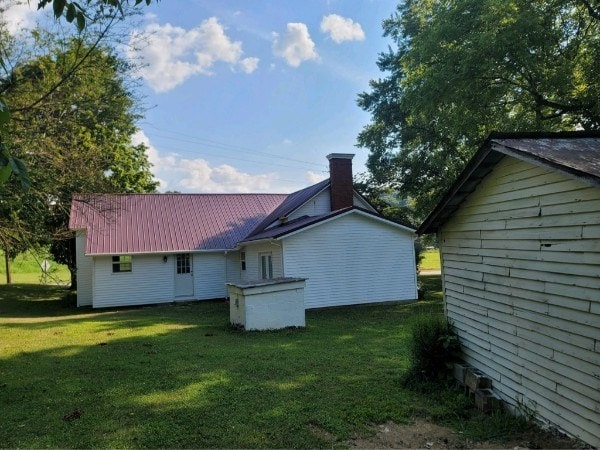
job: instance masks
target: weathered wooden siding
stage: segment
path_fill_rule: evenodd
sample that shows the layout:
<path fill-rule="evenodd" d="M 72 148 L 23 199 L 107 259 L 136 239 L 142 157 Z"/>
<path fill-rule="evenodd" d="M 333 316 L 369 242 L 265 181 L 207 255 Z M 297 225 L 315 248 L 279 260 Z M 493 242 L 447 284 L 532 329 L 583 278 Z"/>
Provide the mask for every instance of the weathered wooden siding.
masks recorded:
<path fill-rule="evenodd" d="M 416 299 L 416 275 L 413 238 L 412 233 L 400 231 L 396 228 L 356 214 L 349 214 L 283 239 L 284 267 L 285 276 L 307 278 L 305 292 L 305 306 L 309 308 L 379 302 Z"/>
<path fill-rule="evenodd" d="M 273 271 L 273 278 L 279 278 L 283 276 L 282 255 L 281 243 L 259 243 L 257 244 L 249 244 L 242 250 L 246 250 L 246 265 L 247 269 L 241 273 L 241 280 L 244 282 L 248 282 L 258 280 L 261 278 L 259 253 L 272 253 Z"/>
<path fill-rule="evenodd" d="M 506 156 L 468 198 L 439 232 L 446 311 L 460 335 L 468 362 L 483 370 L 493 379 L 493 386 L 507 402 L 518 408 L 531 408 L 542 418 L 596 446 L 600 446 L 600 189 Z"/>
<path fill-rule="evenodd" d="M 77 306 L 87 306 L 92 305 L 93 296 L 92 285 L 94 263 L 93 258 L 85 255 L 86 232 L 82 230 L 76 232 L 76 254 L 77 276 Z"/>

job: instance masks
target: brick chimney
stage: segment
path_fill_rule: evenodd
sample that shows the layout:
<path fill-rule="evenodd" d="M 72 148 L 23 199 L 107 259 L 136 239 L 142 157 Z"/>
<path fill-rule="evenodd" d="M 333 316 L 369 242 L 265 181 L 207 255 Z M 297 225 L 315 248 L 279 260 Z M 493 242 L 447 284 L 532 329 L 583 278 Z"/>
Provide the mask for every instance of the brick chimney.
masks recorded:
<path fill-rule="evenodd" d="M 329 161 L 331 209 L 333 211 L 344 208 L 353 206 L 353 190 L 352 167 L 352 160 L 354 154 L 333 153 L 326 156 Z"/>

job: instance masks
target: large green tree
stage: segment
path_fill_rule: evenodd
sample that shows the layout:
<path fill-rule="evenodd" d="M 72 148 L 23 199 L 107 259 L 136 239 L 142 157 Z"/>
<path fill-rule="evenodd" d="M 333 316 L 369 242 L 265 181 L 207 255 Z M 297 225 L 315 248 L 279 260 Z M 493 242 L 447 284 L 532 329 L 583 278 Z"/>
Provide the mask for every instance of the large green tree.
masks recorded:
<path fill-rule="evenodd" d="M 37 31 L 36 35 L 37 55 L 13 66 L 9 73 L 0 81 L 0 90 L 12 109 L 12 117 L 8 127 L 12 141 L 11 152 L 26 164 L 30 172 L 31 190 L 24 192 L 14 184 L 5 185 L 0 191 L 0 202 L 10 206 L 11 213 L 3 217 L 0 223 L 0 236 L 11 236 L 12 241 L 18 238 L 29 244 L 49 243 L 55 259 L 68 265 L 72 273 L 72 284 L 76 285 L 75 268 L 71 234 L 67 229 L 69 210 L 73 194 L 104 192 L 153 192 L 157 185 L 151 173 L 144 146 L 131 144 L 131 137 L 137 130 L 135 123 L 139 118 L 138 103 L 131 87 L 128 83 L 129 65 L 111 50 L 76 38 L 58 40 L 48 34 Z M 69 74 L 77 63 L 77 71 Z M 40 52 L 42 45 L 46 51 Z"/>
<path fill-rule="evenodd" d="M 383 23 L 384 33 L 393 40 L 395 46 L 379 56 L 378 67 L 387 74 L 385 78 L 371 81 L 370 91 L 359 94 L 358 105 L 372 115 L 371 121 L 358 135 L 358 145 L 370 151 L 367 165 L 374 184 L 398 190 L 403 197 L 413 199 L 418 217 L 428 213 L 490 131 L 546 131 L 600 128 L 600 4 L 594 0 L 407 0 L 399 5 L 396 12 Z"/>

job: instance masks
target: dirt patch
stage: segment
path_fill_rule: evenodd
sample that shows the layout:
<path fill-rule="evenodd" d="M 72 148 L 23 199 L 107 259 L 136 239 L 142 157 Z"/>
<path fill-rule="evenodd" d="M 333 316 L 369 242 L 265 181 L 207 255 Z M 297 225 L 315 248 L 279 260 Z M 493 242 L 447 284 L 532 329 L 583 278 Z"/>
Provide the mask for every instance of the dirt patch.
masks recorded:
<path fill-rule="evenodd" d="M 353 439 L 343 443 L 351 447 L 368 449 L 379 448 L 404 448 L 437 449 L 560 449 L 582 448 L 580 443 L 562 436 L 533 427 L 529 431 L 521 433 L 501 442 L 473 442 L 463 437 L 449 428 L 434 424 L 422 419 L 416 419 L 413 424 L 402 425 L 391 422 L 376 426 L 376 434 L 370 437 Z"/>

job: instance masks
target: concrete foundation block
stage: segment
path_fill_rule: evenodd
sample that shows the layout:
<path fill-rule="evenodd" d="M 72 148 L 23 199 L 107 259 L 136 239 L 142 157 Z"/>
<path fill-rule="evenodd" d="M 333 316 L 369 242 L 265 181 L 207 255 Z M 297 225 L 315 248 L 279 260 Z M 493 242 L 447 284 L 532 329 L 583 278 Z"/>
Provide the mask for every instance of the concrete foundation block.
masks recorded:
<path fill-rule="evenodd" d="M 501 399 L 490 389 L 478 389 L 474 392 L 475 402 L 478 409 L 485 412 L 494 411 L 500 409 L 501 405 Z"/>
<path fill-rule="evenodd" d="M 471 367 L 466 370 L 464 383 L 468 387 L 471 392 L 475 392 L 479 389 L 491 389 L 491 381 L 484 373 L 479 370 Z"/>
<path fill-rule="evenodd" d="M 454 375 L 454 378 L 458 381 L 461 386 L 465 383 L 465 379 L 466 373 L 468 369 L 472 368 L 469 364 L 463 363 L 454 363 L 453 371 Z"/>

